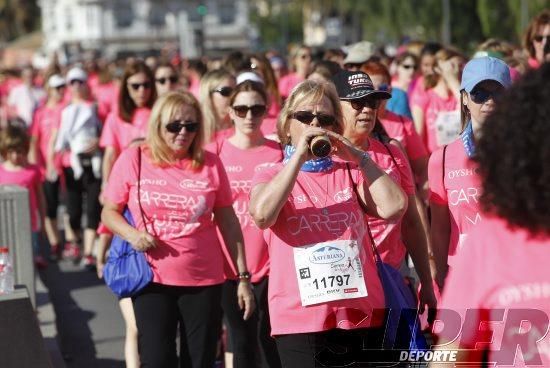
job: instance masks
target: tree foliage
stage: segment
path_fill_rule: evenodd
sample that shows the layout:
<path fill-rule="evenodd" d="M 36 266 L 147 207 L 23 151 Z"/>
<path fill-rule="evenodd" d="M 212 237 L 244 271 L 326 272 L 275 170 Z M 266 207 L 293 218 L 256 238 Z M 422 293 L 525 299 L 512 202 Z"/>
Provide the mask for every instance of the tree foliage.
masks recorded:
<path fill-rule="evenodd" d="M 37 4 L 37 0 L 0 0 L 0 41 L 5 42 L 10 41 L 20 36 L 31 32 L 39 28 L 40 22 L 40 10 Z"/>

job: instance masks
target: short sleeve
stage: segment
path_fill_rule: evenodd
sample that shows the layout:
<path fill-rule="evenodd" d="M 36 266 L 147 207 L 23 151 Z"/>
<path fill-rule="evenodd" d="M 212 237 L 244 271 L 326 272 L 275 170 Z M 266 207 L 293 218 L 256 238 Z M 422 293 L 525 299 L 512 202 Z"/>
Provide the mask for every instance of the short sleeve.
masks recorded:
<path fill-rule="evenodd" d="M 271 166 L 259 168 L 255 173 L 252 179 L 251 188 L 253 189 L 256 185 L 269 183 L 282 168 L 281 164 Z"/>
<path fill-rule="evenodd" d="M 112 112 L 107 116 L 101 135 L 99 144 L 101 148 L 112 147 L 120 153 L 120 144 L 117 138 L 114 130 L 114 126 L 117 122 L 116 114 Z"/>
<path fill-rule="evenodd" d="M 432 153 L 429 161 L 428 168 L 428 179 L 430 191 L 429 196 L 430 201 L 440 205 L 447 205 L 448 203 L 447 195 L 446 190 L 444 186 L 443 179 L 443 148 L 441 148 Z"/>
<path fill-rule="evenodd" d="M 415 194 L 416 190 L 415 183 L 413 179 L 412 172 L 410 165 L 407 159 L 402 151 L 397 147 L 391 144 L 387 144 L 389 149 L 394 158 L 401 177 L 401 183 L 400 185 L 404 191 L 408 196 Z"/>
<path fill-rule="evenodd" d="M 226 172 L 221 161 L 217 155 L 211 155 L 215 163 L 215 170 L 217 170 L 219 181 L 218 189 L 216 193 L 216 196 L 214 204 L 214 208 L 216 208 L 232 206 L 233 203 L 231 189 L 228 177 Z"/>
<path fill-rule="evenodd" d="M 405 147 L 408 156 L 411 160 L 415 160 L 422 157 L 427 157 L 428 153 L 426 148 L 414 126 L 413 121 L 407 118 L 402 117 L 403 122 L 404 132 Z"/>
<path fill-rule="evenodd" d="M 132 147 L 123 151 L 116 161 L 111 172 L 112 174 L 116 173 L 116 175 L 110 175 L 107 185 L 104 192 L 104 195 L 106 199 L 118 205 L 127 204 L 128 202 L 129 195 L 131 184 L 136 182 L 137 176 L 137 170 L 138 160 L 137 158 L 139 147 Z"/>
<path fill-rule="evenodd" d="M 425 91 L 421 90 L 421 87 L 417 87 L 420 89 L 415 90 L 415 93 L 411 96 L 411 100 L 410 103 L 411 108 L 417 107 L 421 109 L 423 111 L 425 111 L 430 99 L 429 94 Z"/>

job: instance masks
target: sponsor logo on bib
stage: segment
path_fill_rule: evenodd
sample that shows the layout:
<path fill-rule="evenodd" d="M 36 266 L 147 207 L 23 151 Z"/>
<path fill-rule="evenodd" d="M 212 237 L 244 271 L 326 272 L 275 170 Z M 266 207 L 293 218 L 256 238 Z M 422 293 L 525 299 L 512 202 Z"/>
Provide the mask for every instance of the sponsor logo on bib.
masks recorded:
<path fill-rule="evenodd" d="M 340 261 L 345 258 L 345 252 L 335 247 L 327 246 L 314 251 L 310 257 L 310 262 L 317 264 L 328 264 Z"/>

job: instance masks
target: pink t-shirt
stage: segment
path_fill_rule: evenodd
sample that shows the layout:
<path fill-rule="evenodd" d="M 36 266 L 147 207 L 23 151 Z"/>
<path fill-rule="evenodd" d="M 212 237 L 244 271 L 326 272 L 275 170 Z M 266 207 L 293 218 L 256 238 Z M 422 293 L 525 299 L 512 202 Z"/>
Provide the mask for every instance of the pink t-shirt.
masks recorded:
<path fill-rule="evenodd" d="M 482 219 L 479 208 L 478 199 L 481 194 L 481 185 L 477 170 L 476 164 L 468 158 L 462 140 L 458 139 L 447 146 L 445 154 L 445 174 L 443 180 L 443 148 L 439 149 L 434 152 L 429 160 L 428 171 L 430 192 L 429 197 L 430 202 L 444 206 L 448 206 L 450 212 L 451 230 L 449 248 L 449 265 L 452 265 L 453 257 L 457 252 L 466 236 Z"/>
<path fill-rule="evenodd" d="M 369 238 L 367 234 L 362 210 L 357 201 L 345 163 L 335 162 L 331 171 L 316 173 L 300 172 L 296 182 L 274 225 L 264 231 L 264 236 L 269 247 L 270 267 L 270 276 L 268 296 L 272 335 L 318 332 L 336 328 L 349 329 L 379 326 L 382 322 L 382 311 L 385 307 L 384 293 L 377 272 Z M 368 296 L 350 299 L 345 299 L 304 306 L 302 306 L 298 283 L 299 275 L 294 262 L 294 248 L 339 239 L 356 239 L 362 246 L 358 251 L 365 277 Z M 252 183 L 252 189 L 257 184 L 270 182 L 284 167 L 282 162 L 255 173 Z M 356 168 L 351 168 L 351 174 L 358 186 L 364 181 L 362 175 Z"/>
<path fill-rule="evenodd" d="M 422 157 L 427 157 L 428 153 L 420 137 L 414 127 L 412 120 L 400 115 L 398 115 L 390 111 L 386 110 L 384 116 L 380 121 L 391 139 L 393 138 L 399 141 L 403 146 L 410 160 L 415 160 Z"/>
<path fill-rule="evenodd" d="M 280 79 L 278 83 L 278 87 L 281 97 L 284 99 L 288 98 L 293 88 L 305 79 L 299 75 L 295 73 L 289 73 Z"/>
<path fill-rule="evenodd" d="M 64 106 L 61 102 L 52 108 L 45 105 L 40 106 L 36 111 L 33 118 L 33 123 L 30 132 L 31 136 L 36 139 L 38 148 L 37 163 L 40 167 L 43 176 L 45 173 L 45 169 L 49 146 L 52 130 L 59 128 L 61 117 L 61 112 Z"/>
<path fill-rule="evenodd" d="M 511 229 L 505 220 L 484 214 L 484 220 L 472 230 L 456 260 L 455 267 L 450 271 L 443 294 L 441 308 L 452 310 L 462 318 L 462 329 L 458 340 L 461 344 L 461 348 L 473 348 L 476 341 L 493 341 L 489 344 L 477 343 L 478 349 L 489 348 L 489 361 L 496 361 L 496 367 L 520 367 L 529 366 L 550 367 L 550 336 L 548 329 L 550 310 L 550 269 L 547 264 L 550 257 L 550 238 L 546 236 L 534 237 L 524 229 L 517 228 Z M 441 337 L 447 340 L 456 339 L 459 326 L 450 326 L 442 331 Z M 481 323 L 494 333 L 492 337 L 485 332 L 476 332 L 477 328 L 483 320 L 496 322 Z M 465 323 L 465 308 L 474 309 L 481 309 L 469 315 L 469 323 Z M 517 350 L 518 343 L 523 345 Z"/>
<path fill-rule="evenodd" d="M 225 129 L 221 130 L 214 133 L 214 136 L 211 142 L 205 144 L 204 149 L 217 155 L 219 155 L 222 146 L 226 140 L 235 134 L 235 127 Z"/>
<path fill-rule="evenodd" d="M 415 195 L 415 185 L 412 176 L 412 172 L 408 162 L 403 153 L 400 149 L 390 144 L 384 145 L 389 149 L 386 149 L 382 143 L 374 139 L 369 139 L 369 147 L 367 152 L 371 155 L 371 159 L 395 181 L 403 189 L 407 196 Z M 406 249 L 401 238 L 401 228 L 402 218 L 396 219 L 390 221 L 366 215 L 378 251 L 383 261 L 397 269 L 399 269 L 406 253 Z M 391 154 L 387 151 L 391 150 Z"/>
<path fill-rule="evenodd" d="M 458 102 L 452 93 L 448 92 L 448 97 L 444 98 L 435 93 L 433 89 L 429 89 L 423 93 L 419 93 L 415 94 L 411 101 L 411 106 L 420 108 L 423 112 L 424 118 L 424 134 L 423 138 L 425 145 L 430 153 L 436 150 L 439 146 L 436 137 L 436 121 L 440 113 L 454 111 L 458 109 Z"/>
<path fill-rule="evenodd" d="M 103 84 L 98 84 L 95 88 L 93 92 L 96 99 L 98 103 L 98 114 L 102 122 L 104 122 L 111 112 L 116 111 L 117 107 L 119 90 L 118 86 L 111 82 Z"/>
<path fill-rule="evenodd" d="M 29 199 L 31 223 L 31 230 L 35 232 L 40 230 L 40 214 L 38 205 L 37 190 L 38 186 L 41 185 L 42 177 L 38 166 L 30 164 L 19 170 L 15 171 L 6 170 L 3 164 L 0 163 L 0 184 L 8 184 L 20 186 L 27 189 L 29 192 Z"/>
<path fill-rule="evenodd" d="M 251 187 L 252 178 L 255 172 L 282 160 L 282 153 L 278 144 L 267 139 L 265 145 L 245 150 L 236 147 L 228 141 L 224 142 L 220 149 L 219 155 L 229 179 L 233 202 L 233 207 L 238 218 L 243 232 L 248 271 L 252 274 L 252 282 L 258 282 L 269 274 L 269 259 L 267 245 L 263 237 L 263 231 L 258 228 L 249 214 L 249 195 Z M 236 272 L 230 258 L 227 250 L 224 246 L 225 260 L 225 275 L 227 279 L 236 279 Z M 223 238 L 219 240 L 223 245 Z"/>
<path fill-rule="evenodd" d="M 148 122 L 151 112 L 150 108 L 139 108 L 134 111 L 131 124 L 124 121 L 119 117 L 117 112 L 110 113 L 105 123 L 100 140 L 100 147 L 104 148 L 109 146 L 115 148 L 116 152 L 119 153 L 127 147 L 128 147 L 133 140 L 139 138 L 145 138 L 148 126 Z"/>
<path fill-rule="evenodd" d="M 190 168 L 190 161 L 186 159 L 166 168 L 152 164 L 147 147 L 142 151 L 141 174 L 141 203 L 147 224 L 147 231 L 157 239 L 158 245 L 145 253 L 154 275 L 154 282 L 166 285 L 189 286 L 201 286 L 219 284 L 224 281 L 223 268 L 223 255 L 213 220 L 213 208 L 232 206 L 231 193 L 227 176 L 219 158 L 209 152 L 205 152 L 204 166 L 197 171 Z M 137 199 L 138 157 L 138 147 L 130 147 L 122 152 L 114 165 L 111 177 L 104 193 L 106 199 L 118 205 L 128 205 L 138 230 L 145 230 Z"/>

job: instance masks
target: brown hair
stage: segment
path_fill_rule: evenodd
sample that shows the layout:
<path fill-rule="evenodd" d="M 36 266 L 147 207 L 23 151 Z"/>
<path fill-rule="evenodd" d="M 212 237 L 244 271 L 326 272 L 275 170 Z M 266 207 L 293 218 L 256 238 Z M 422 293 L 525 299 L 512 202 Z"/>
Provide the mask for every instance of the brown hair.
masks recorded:
<path fill-rule="evenodd" d="M 259 54 L 252 54 L 251 58 L 255 59 L 259 62 L 256 66 L 258 70 L 261 74 L 264 80 L 265 84 L 265 89 L 273 99 L 276 103 L 280 105 L 282 101 L 278 88 L 277 81 L 274 72 L 268 59 L 262 54 L 258 53 Z M 268 102 L 266 99 L 266 103 Z"/>
<path fill-rule="evenodd" d="M 375 61 L 371 60 L 373 61 L 368 61 L 361 67 L 361 71 L 362 71 L 370 76 L 373 75 L 381 75 L 385 78 L 386 82 L 386 84 L 390 84 L 391 82 L 391 77 L 387 67 L 382 63 L 378 61 Z"/>
<path fill-rule="evenodd" d="M 289 127 L 289 122 L 294 109 L 300 104 L 305 101 L 320 102 L 325 96 L 329 99 L 333 108 L 334 114 L 336 118 L 336 123 L 333 131 L 341 135 L 343 131 L 343 117 L 339 99 L 334 85 L 330 83 L 322 83 L 310 80 L 306 80 L 297 85 L 292 91 L 281 110 L 277 124 L 277 133 L 280 141 L 283 145 L 292 144 L 288 135 Z"/>
<path fill-rule="evenodd" d="M 131 122 L 133 114 L 137 108 L 129 93 L 129 87 L 127 84 L 128 79 L 134 75 L 140 73 L 144 73 L 147 77 L 151 85 L 151 93 L 149 99 L 145 105 L 151 109 L 157 97 L 155 85 L 155 81 L 153 73 L 149 67 L 142 61 L 135 61 L 137 62 L 129 63 L 125 68 L 121 83 L 121 87 L 119 95 L 118 105 L 119 112 L 118 112 L 120 119 L 126 122 Z"/>
<path fill-rule="evenodd" d="M 154 105 L 149 119 L 146 143 L 150 150 L 153 163 L 162 166 L 168 166 L 174 163 L 171 150 L 166 143 L 162 136 L 161 131 L 166 123 L 172 119 L 177 109 L 184 105 L 192 107 L 195 111 L 198 118 L 199 128 L 189 148 L 190 156 L 192 160 L 192 168 L 197 169 L 202 166 L 204 159 L 204 155 L 202 147 L 203 143 L 204 128 L 202 115 L 199 102 L 190 92 L 170 92 L 160 97 Z"/>
<path fill-rule="evenodd" d="M 0 130 L 0 156 L 4 159 L 6 159 L 8 152 L 11 150 L 23 151 L 24 155 L 28 153 L 30 146 L 30 138 L 25 129 L 19 126 L 9 125 L 4 129 Z"/>
<path fill-rule="evenodd" d="M 464 57 L 459 51 L 451 48 L 444 48 L 435 53 L 436 64 L 442 61 L 446 61 L 454 57 Z M 425 90 L 430 89 L 436 86 L 439 81 L 441 77 L 438 73 L 434 73 L 425 77 Z"/>
<path fill-rule="evenodd" d="M 418 69 L 419 64 L 419 60 L 418 56 L 409 51 L 405 51 L 405 52 L 399 54 L 395 57 L 394 61 L 395 65 L 399 66 L 400 65 L 404 63 L 406 59 L 411 58 L 413 59 L 417 69 Z"/>
<path fill-rule="evenodd" d="M 242 92 L 255 92 L 259 94 L 263 99 L 265 104 L 267 105 L 269 101 L 268 102 L 268 97 L 265 89 L 263 84 L 249 80 L 245 80 L 236 86 L 229 98 L 230 106 L 232 106 L 238 94 Z"/>
<path fill-rule="evenodd" d="M 539 28 L 546 25 L 550 24 L 550 9 L 546 9 L 533 18 L 524 34 L 523 41 L 523 46 L 527 51 L 530 57 L 535 57 L 535 50 L 532 42 Z"/>

